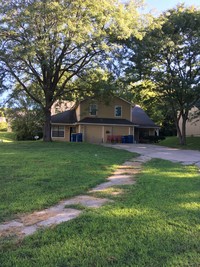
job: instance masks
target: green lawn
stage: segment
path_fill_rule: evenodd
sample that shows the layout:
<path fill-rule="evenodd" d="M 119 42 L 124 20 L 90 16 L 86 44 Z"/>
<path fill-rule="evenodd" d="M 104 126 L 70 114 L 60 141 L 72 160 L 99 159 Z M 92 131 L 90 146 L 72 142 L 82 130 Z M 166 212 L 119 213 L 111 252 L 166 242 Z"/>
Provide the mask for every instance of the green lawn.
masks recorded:
<path fill-rule="evenodd" d="M 200 175 L 197 168 L 193 166 L 184 166 L 166 161 L 156 159 L 145 164 L 142 173 L 138 175 L 136 185 L 123 186 L 124 194 L 111 197 L 116 201 L 97 209 L 86 209 L 82 215 L 76 219 L 45 230 L 42 230 L 18 243 L 14 241 L 3 240 L 0 255 L 0 266 L 7 267 L 84 267 L 97 266 L 108 267 L 112 266 L 125 267 L 131 266 L 144 267 L 175 267 L 179 266 L 200 267 L 200 202 Z M 94 146 L 97 154 L 104 150 L 103 154 L 107 152 L 107 158 L 114 157 L 115 161 L 120 155 L 118 151 Z M 85 151 L 81 150 L 85 156 L 89 152 L 91 147 L 87 145 L 72 144 L 72 148 L 85 147 Z M 51 152 L 58 150 L 62 154 L 60 144 L 51 144 L 48 148 Z M 38 150 L 45 150 L 45 144 L 41 149 L 38 145 Z M 82 178 L 77 179 L 77 187 Z M 65 145 L 62 150 L 70 149 Z M 105 169 L 112 169 L 110 164 Z M 64 164 L 58 167 L 63 168 Z"/>
<path fill-rule="evenodd" d="M 179 141 L 178 137 L 174 137 L 176 136 L 172 137 L 168 137 L 164 140 L 159 142 L 159 145 L 167 146 L 170 147 L 186 149 L 199 150 L 200 150 L 200 137 L 187 137 L 186 140 L 186 144 L 185 146 L 181 146 L 179 145 Z"/>
<path fill-rule="evenodd" d="M 60 142 L 46 143 L 39 141 L 24 142 L 0 143 L 0 183 L 1 187 L 0 194 L 0 221 L 4 221 L 13 217 L 18 213 L 27 212 L 44 208 L 52 205 L 63 199 L 87 192 L 87 190 L 104 181 L 107 176 L 111 174 L 115 166 L 134 156 L 130 152 L 117 150 L 96 145 L 80 143 L 64 143 Z"/>
<path fill-rule="evenodd" d="M 191 166 L 183 166 L 162 160 L 153 160 L 144 166 L 142 174 L 138 175 L 137 186 L 124 186 L 124 195 L 114 196 L 115 202 L 96 210 L 86 209 L 80 217 L 74 220 L 46 230 L 40 231 L 34 235 L 26 238 L 20 243 L 8 238 L 0 240 L 0 266 L 20 267 L 37 266 L 51 267 L 72 266 L 150 266 L 154 267 L 167 266 L 200 266 L 200 202 L 200 176 L 195 167 Z M 15 217 L 17 213 L 27 212 L 52 205 L 62 199 L 86 192 L 90 188 L 103 181 L 114 169 L 117 165 L 130 158 L 133 154 L 115 149 L 81 143 L 68 143 L 18 142 L 8 143 L 2 142 L 0 146 L 0 182 L 1 186 L 0 197 L 0 215 L 2 221 L 9 218 Z M 6 140 L 12 141 L 12 136 L 5 135 Z"/>
<path fill-rule="evenodd" d="M 15 134 L 12 132 L 1 132 L 0 130 L 0 142 L 11 142 L 15 141 Z"/>

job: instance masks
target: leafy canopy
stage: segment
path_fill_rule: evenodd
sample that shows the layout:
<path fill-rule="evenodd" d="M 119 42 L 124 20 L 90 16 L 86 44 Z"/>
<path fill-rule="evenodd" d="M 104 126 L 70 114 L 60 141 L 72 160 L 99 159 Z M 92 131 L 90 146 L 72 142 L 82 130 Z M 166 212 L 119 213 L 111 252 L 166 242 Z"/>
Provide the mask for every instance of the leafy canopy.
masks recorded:
<path fill-rule="evenodd" d="M 158 18 L 156 18 L 151 26 L 147 28 L 145 36 L 141 41 L 133 37 L 131 41 L 128 44 L 133 52 L 130 61 L 132 62 L 131 67 L 127 69 L 129 76 L 132 74 L 133 80 L 135 82 L 144 82 L 148 79 L 153 84 L 152 89 L 156 92 L 156 97 L 165 108 L 164 112 L 170 111 L 175 122 L 181 143 L 184 144 L 185 140 L 185 124 L 188 117 L 188 113 L 191 108 L 197 104 L 200 99 L 200 10 L 194 7 L 186 8 L 182 5 L 180 5 L 175 8 L 165 12 Z M 182 120 L 182 126 L 180 130 L 179 124 L 181 118 Z"/>
<path fill-rule="evenodd" d="M 5 2 L 1 0 L 0 3 L 0 75 L 2 72 L 2 77 L 9 76 L 10 88 L 14 91 L 20 90 L 24 92 L 42 107 L 45 117 L 44 137 L 47 141 L 51 141 L 50 130 L 51 107 L 54 102 L 62 97 L 71 98 L 78 86 L 72 87 L 78 76 L 83 75 L 86 68 L 93 68 L 95 63 L 95 68 L 102 60 L 102 55 L 109 57 L 112 50 L 115 46 L 113 42 L 127 38 L 132 34 L 139 37 L 139 15 L 136 9 L 141 5 L 140 1 L 131 1 L 125 4 L 118 0 L 78 0 L 74 1 L 68 0 L 59 0 L 55 1 L 49 0 L 9 0 Z"/>
<path fill-rule="evenodd" d="M 93 58 L 103 52 L 111 50 L 111 39 L 120 39 L 127 38 L 132 32 L 132 24 L 134 23 L 134 33 L 137 34 L 137 18 L 136 9 L 137 5 L 135 1 L 128 5 L 124 5 L 115 0 L 103 0 L 97 1 L 85 0 L 71 1 L 67 0 L 57 1 L 45 0 L 41 1 L 35 0 L 19 0 L 17 1 L 10 0 L 6 1 L 0 1 L 0 21 L 1 43 L 0 57 L 1 65 L 5 72 L 10 73 L 14 80 L 20 84 L 22 89 L 33 99 L 44 107 L 48 104 L 48 108 L 60 96 L 67 93 L 67 83 L 76 77 Z"/>

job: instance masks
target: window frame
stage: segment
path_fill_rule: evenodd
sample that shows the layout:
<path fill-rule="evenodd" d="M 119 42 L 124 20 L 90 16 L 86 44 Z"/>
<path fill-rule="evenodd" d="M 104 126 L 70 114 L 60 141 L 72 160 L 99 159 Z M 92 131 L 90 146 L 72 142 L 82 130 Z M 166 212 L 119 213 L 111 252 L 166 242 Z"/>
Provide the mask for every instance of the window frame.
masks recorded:
<path fill-rule="evenodd" d="M 89 108 L 89 112 L 90 116 L 97 116 L 98 107 L 97 104 L 93 103 L 94 104 L 90 104 Z M 95 114 L 92 114 L 93 111 L 95 111 Z M 94 107 L 95 105 L 95 110 L 93 107 L 92 109 L 92 105 Z"/>
<path fill-rule="evenodd" d="M 116 105 L 115 108 L 114 113 L 115 117 L 122 117 L 122 106 L 120 105 Z M 120 115 L 117 115 L 117 108 L 120 108 L 121 112 L 120 111 Z"/>
<path fill-rule="evenodd" d="M 53 125 L 51 130 L 51 134 L 52 138 L 65 138 L 65 126 L 61 125 Z M 54 134 L 56 131 L 57 135 L 55 136 Z M 53 130 L 56 128 L 57 128 L 57 130 Z M 61 130 L 62 129 L 64 130 Z M 64 134 L 61 134 L 62 133 Z"/>

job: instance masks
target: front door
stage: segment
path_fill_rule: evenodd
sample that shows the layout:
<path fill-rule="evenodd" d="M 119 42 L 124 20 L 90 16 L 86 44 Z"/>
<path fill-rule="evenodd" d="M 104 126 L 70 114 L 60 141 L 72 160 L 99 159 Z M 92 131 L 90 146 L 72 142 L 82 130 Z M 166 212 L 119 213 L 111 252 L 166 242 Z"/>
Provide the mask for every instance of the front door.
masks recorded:
<path fill-rule="evenodd" d="M 72 139 L 72 134 L 75 134 L 76 132 L 76 127 L 70 127 L 70 142 L 74 141 Z"/>

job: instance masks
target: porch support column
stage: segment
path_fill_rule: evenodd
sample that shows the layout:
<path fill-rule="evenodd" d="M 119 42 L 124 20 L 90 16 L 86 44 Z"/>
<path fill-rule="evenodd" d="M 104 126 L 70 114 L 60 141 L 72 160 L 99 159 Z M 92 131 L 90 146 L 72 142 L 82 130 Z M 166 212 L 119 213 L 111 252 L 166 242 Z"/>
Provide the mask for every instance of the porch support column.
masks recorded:
<path fill-rule="evenodd" d="M 105 141 L 104 135 L 105 131 L 105 127 L 103 125 L 102 127 L 102 143 L 106 142 Z"/>

